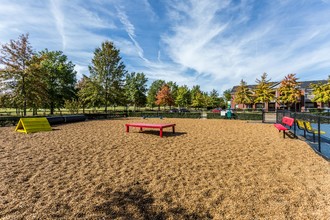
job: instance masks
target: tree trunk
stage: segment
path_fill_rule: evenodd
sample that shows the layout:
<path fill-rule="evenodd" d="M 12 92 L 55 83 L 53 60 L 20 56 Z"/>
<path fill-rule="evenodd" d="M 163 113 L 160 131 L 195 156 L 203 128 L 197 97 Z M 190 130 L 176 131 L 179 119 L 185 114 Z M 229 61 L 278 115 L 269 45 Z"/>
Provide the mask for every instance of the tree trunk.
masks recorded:
<path fill-rule="evenodd" d="M 54 113 L 54 104 L 52 101 L 50 104 L 50 114 L 53 115 Z"/>
<path fill-rule="evenodd" d="M 27 103 L 26 99 L 25 84 L 25 77 L 23 74 L 22 81 L 22 87 L 23 103 L 23 116 L 26 116 L 26 111 Z"/>

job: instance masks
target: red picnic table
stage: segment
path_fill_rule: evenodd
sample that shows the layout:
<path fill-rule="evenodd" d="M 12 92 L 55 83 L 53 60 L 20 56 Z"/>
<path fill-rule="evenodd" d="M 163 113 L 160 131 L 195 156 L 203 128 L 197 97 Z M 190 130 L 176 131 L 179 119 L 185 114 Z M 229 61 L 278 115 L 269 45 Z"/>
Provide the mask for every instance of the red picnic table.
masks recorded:
<path fill-rule="evenodd" d="M 156 128 L 160 130 L 160 137 L 163 137 L 163 128 L 172 127 L 172 130 L 174 134 L 175 132 L 175 125 L 177 124 L 154 124 L 138 123 L 128 123 L 130 124 L 125 124 L 126 128 L 126 132 L 129 132 L 129 127 L 139 127 L 141 132 L 142 130 L 142 128 Z"/>

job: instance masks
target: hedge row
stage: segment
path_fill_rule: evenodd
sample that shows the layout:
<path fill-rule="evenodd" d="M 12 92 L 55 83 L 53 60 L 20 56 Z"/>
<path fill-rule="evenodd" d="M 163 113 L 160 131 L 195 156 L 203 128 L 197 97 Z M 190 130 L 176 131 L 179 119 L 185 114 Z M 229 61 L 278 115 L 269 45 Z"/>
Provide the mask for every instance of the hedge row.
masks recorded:
<path fill-rule="evenodd" d="M 18 122 L 20 118 L 19 116 L 13 116 L 9 117 L 0 117 L 0 127 L 11 126 L 15 126 Z"/>
<path fill-rule="evenodd" d="M 235 113 L 234 116 L 235 119 L 242 120 L 262 120 L 263 118 L 263 117 L 262 113 Z"/>
<path fill-rule="evenodd" d="M 169 118 L 199 118 L 201 117 L 201 113 L 192 113 L 188 112 L 182 113 L 168 113 L 158 112 L 160 113 L 154 112 L 129 112 L 128 115 L 128 117 L 137 117 L 154 118 L 160 117 Z"/>
<path fill-rule="evenodd" d="M 226 119 L 226 116 L 221 116 L 220 113 L 207 113 L 207 119 Z"/>

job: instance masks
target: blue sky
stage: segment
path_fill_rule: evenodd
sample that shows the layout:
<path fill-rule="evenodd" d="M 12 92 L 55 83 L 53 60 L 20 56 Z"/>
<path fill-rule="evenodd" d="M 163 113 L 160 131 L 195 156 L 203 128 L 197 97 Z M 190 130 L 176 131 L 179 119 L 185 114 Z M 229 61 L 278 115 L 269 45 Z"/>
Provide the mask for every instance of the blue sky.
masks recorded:
<path fill-rule="evenodd" d="M 0 44 L 6 43 L 24 33 L 30 33 L 30 43 L 36 51 L 44 49 L 63 51 L 76 66 L 79 78 L 84 74 L 89 75 L 88 70 L 95 48 L 100 46 L 103 41 L 111 40 L 119 50 L 129 72 L 144 72 L 149 80 L 149 84 L 154 80 L 176 81 L 178 85 L 200 85 L 203 91 L 215 89 L 221 93 L 239 83 L 241 79 L 252 85 L 265 71 L 273 81 L 281 81 L 288 73 L 294 73 L 301 80 L 327 79 L 330 74 L 330 0 L 184 0 L 0 0 Z"/>

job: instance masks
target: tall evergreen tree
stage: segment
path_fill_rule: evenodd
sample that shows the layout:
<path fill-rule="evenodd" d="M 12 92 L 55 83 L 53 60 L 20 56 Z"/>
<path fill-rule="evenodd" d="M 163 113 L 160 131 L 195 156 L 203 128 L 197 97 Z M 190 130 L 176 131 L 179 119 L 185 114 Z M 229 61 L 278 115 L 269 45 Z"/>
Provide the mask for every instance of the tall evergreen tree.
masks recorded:
<path fill-rule="evenodd" d="M 281 104 L 285 104 L 289 106 L 289 109 L 291 104 L 295 104 L 300 101 L 300 98 L 302 94 L 300 89 L 299 87 L 300 83 L 297 82 L 298 78 L 295 77 L 295 74 L 288 74 L 281 82 L 279 89 L 279 95 L 278 100 Z"/>
<path fill-rule="evenodd" d="M 267 79 L 267 73 L 263 73 L 261 77 L 261 79 L 256 79 L 257 86 L 256 87 L 254 91 L 255 100 L 253 101 L 256 103 L 267 103 L 274 99 L 275 97 L 275 90 L 271 88 L 272 84 L 270 81 L 270 79 Z"/>
<path fill-rule="evenodd" d="M 248 86 L 247 86 L 246 82 L 242 79 L 239 86 L 237 88 L 235 95 L 235 102 L 239 104 L 248 105 L 253 103 L 253 99 L 252 92 Z"/>
<path fill-rule="evenodd" d="M 121 60 L 120 53 L 119 49 L 116 48 L 112 42 L 106 41 L 102 43 L 101 48 L 96 48 L 94 52 L 94 56 L 92 60 L 92 64 L 89 68 L 92 79 L 95 79 L 102 89 L 99 94 L 102 94 L 105 107 L 106 113 L 108 104 L 118 104 L 122 102 L 123 92 L 123 78 L 126 73 L 125 66 Z"/>
<path fill-rule="evenodd" d="M 10 40 L 10 42 L 1 46 L 0 53 L 0 63 L 5 67 L 0 69 L 0 79 L 2 79 L 5 87 L 5 89 L 12 90 L 13 94 L 15 94 L 17 100 L 21 100 L 23 109 L 24 116 L 26 116 L 27 100 L 26 82 L 28 75 L 27 68 L 28 70 L 29 63 L 32 58 L 33 54 L 32 48 L 28 40 L 28 34 L 20 35 L 18 40 Z"/>

